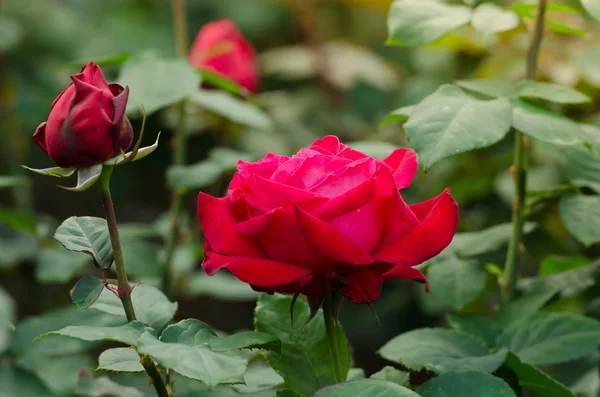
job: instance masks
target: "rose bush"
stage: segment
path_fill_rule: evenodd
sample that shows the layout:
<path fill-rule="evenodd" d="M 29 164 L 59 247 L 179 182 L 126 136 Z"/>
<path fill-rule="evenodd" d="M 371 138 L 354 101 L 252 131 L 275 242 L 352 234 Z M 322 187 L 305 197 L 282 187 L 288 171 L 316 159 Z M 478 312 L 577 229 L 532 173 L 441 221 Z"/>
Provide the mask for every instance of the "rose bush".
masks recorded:
<path fill-rule="evenodd" d="M 218 74 L 223 77 L 233 81 L 245 88 L 250 92 L 255 93 L 258 89 L 258 76 L 255 64 L 255 53 L 251 44 L 247 41 L 233 22 L 229 20 L 224 19 L 205 24 L 197 34 L 189 54 L 189 61 L 194 67 Z"/>
<path fill-rule="evenodd" d="M 125 113 L 129 90 L 117 84 L 108 84 L 99 66 L 90 61 L 77 75 L 71 76 L 72 82 L 54 101 L 47 121 L 40 124 L 33 136 L 34 140 L 59 167 L 84 167 L 103 162 L 118 155 L 131 146 L 134 135 L 131 124 Z"/>
<path fill-rule="evenodd" d="M 380 294 L 383 280 L 402 278 L 426 282 L 424 275 L 413 267 L 441 252 L 451 241 L 458 225 L 458 208 L 448 189 L 435 198 L 410 206 L 405 203 L 398 191 L 409 186 L 417 170 L 416 154 L 408 149 L 397 149 L 382 162 L 341 144 L 335 135 L 316 140 L 310 148 L 301 150 L 292 157 L 269 154 L 256 163 L 239 162 L 226 198 L 216 198 L 200 192 L 198 199 L 199 220 L 205 235 L 205 260 L 202 267 L 211 276 L 223 267 L 257 290 L 269 292 L 300 293 L 310 296 L 320 296 L 332 290 L 339 290 L 354 303 L 364 303 L 376 300 Z"/>

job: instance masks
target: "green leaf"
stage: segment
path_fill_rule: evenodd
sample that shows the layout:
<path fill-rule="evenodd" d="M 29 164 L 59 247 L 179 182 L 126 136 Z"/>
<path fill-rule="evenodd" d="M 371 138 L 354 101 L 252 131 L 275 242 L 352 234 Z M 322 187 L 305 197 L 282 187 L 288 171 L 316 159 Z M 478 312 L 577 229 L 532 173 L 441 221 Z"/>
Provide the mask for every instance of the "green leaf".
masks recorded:
<path fill-rule="evenodd" d="M 581 137 L 584 133 L 577 123 L 559 114 L 552 111 L 535 105 L 522 99 L 512 98 L 511 101 L 513 108 L 512 124 L 514 128 L 533 138 L 557 145 L 570 145 L 583 143 Z"/>
<path fill-rule="evenodd" d="M 136 314 L 137 320 L 156 330 L 161 330 L 172 320 L 177 310 L 178 305 L 177 302 L 170 302 L 166 296 L 161 291 L 154 287 L 144 284 L 140 284 L 134 288 L 131 296 L 133 303 L 134 310 Z M 125 318 L 125 312 L 119 299 L 111 292 L 105 288 L 96 302 L 90 306 L 90 308 Z"/>
<path fill-rule="evenodd" d="M 522 290 L 530 290 L 544 286 L 549 286 L 554 288 L 558 291 L 561 298 L 573 296 L 581 292 L 594 285 L 596 277 L 600 274 L 600 262 L 598 261 L 587 266 L 568 271 L 558 273 L 550 276 L 540 277 L 522 278 L 517 281 L 517 287 Z"/>
<path fill-rule="evenodd" d="M 236 277 L 226 273 L 219 272 L 212 276 L 208 276 L 203 270 L 188 276 L 185 281 L 185 293 L 189 296 L 196 296 L 203 295 L 226 301 L 255 301 L 259 294 L 251 288 L 248 284 L 242 282 Z"/>
<path fill-rule="evenodd" d="M 190 97 L 190 101 L 204 109 L 217 114 L 235 122 L 253 128 L 260 130 L 270 130 L 273 126 L 273 122 L 269 116 L 256 106 L 251 104 L 225 92 L 219 91 L 201 90 L 193 93 Z"/>
<path fill-rule="evenodd" d="M 443 373 L 455 371 L 475 370 L 486 372 L 493 372 L 501 365 L 505 358 L 506 350 L 501 350 L 491 355 L 489 350 L 482 341 L 468 334 L 454 330 L 426 328 L 411 331 L 397 336 L 385 344 L 378 352 L 383 358 L 403 365 L 412 370 L 428 369 L 437 373 Z"/>
<path fill-rule="evenodd" d="M 585 195 L 578 193 L 570 193 L 562 196 L 559 202 L 559 212 L 566 229 L 582 243 L 587 246 L 600 242 L 600 196 Z"/>
<path fill-rule="evenodd" d="M 161 333 L 161 341 L 168 343 L 178 343 L 193 346 L 206 346 L 214 338 L 218 338 L 214 330 L 200 320 L 194 319 L 186 319 L 174 324 L 170 325 Z"/>
<path fill-rule="evenodd" d="M 450 256 L 431 265 L 428 270 L 427 276 L 432 293 L 442 299 L 457 311 L 461 311 L 465 306 L 474 300 L 484 289 L 488 275 L 482 264 L 478 261 L 473 259 L 467 260 L 463 260 L 453 256 Z"/>
<path fill-rule="evenodd" d="M 385 119 L 380 122 L 380 127 L 390 124 L 398 123 L 407 121 L 412 113 L 416 107 L 416 105 L 411 106 L 406 106 L 395 110 L 388 114 Z"/>
<path fill-rule="evenodd" d="M 9 188 L 17 186 L 25 186 L 30 185 L 30 179 L 23 176 L 0 176 L 0 189 L 7 188 Z"/>
<path fill-rule="evenodd" d="M 447 157 L 453 156 L 467 151 L 492 145 L 504 137 L 510 129 L 511 119 L 511 111 L 510 104 L 506 98 L 501 98 L 488 101 L 480 101 L 466 94 L 460 89 L 451 85 L 442 85 L 436 92 L 423 100 L 417 107 L 404 127 L 412 146 L 416 150 L 425 169 L 429 169 L 435 163 Z"/>
<path fill-rule="evenodd" d="M 499 6 L 491 3 L 483 3 L 478 6 L 473 13 L 471 21 L 472 26 L 477 30 L 483 33 L 490 35 L 497 33 L 514 29 L 519 26 L 520 22 L 519 16 L 514 11 L 506 10 Z"/>
<path fill-rule="evenodd" d="M 0 287 L 0 354 L 1 354 L 8 349 L 12 336 L 12 332 L 9 328 L 9 324 L 13 323 L 16 318 L 16 305 L 14 300 L 4 289 Z"/>
<path fill-rule="evenodd" d="M 95 277 L 89 275 L 85 275 L 77 282 L 71 292 L 71 296 L 74 304 L 80 309 L 85 309 L 92 305 L 98 298 L 104 288 L 104 281 Z"/>
<path fill-rule="evenodd" d="M 113 252 L 107 225 L 106 220 L 102 218 L 92 217 L 70 217 L 63 222 L 56 230 L 54 236 L 68 251 L 83 252 L 91 256 L 98 267 L 102 269 L 109 269 L 113 261 Z"/>
<path fill-rule="evenodd" d="M 551 255 L 544 258 L 540 264 L 538 272 L 538 276 L 544 276 L 551 275 L 563 272 L 568 271 L 587 266 L 591 263 L 590 259 L 585 257 L 562 257 L 554 255 Z"/>
<path fill-rule="evenodd" d="M 467 257 L 480 255 L 489 252 L 494 251 L 504 246 L 510 239 L 512 232 L 512 223 L 506 223 L 492 226 L 488 228 L 474 232 L 465 232 L 456 234 L 451 244 L 451 249 L 456 251 L 458 255 Z M 528 221 L 524 226 L 524 233 L 526 234 L 534 230 L 537 225 Z"/>
<path fill-rule="evenodd" d="M 36 235 L 37 227 L 36 220 L 29 215 L 17 211 L 1 208 L 0 209 L 0 224 L 3 224 L 16 231 L 26 232 L 32 234 Z"/>
<path fill-rule="evenodd" d="M 309 316 L 310 310 L 307 303 L 300 300 L 296 301 L 293 310 L 293 323 L 290 325 L 290 308 L 292 301 L 291 296 L 260 294 L 255 312 L 255 330 L 272 334 L 282 341 L 282 349 L 281 354 L 274 352 L 265 352 L 264 355 L 271 367 L 283 377 L 287 386 L 304 396 L 312 396 L 314 392 L 328 385 L 336 383 L 332 367 L 324 321 L 321 311 L 301 329 L 302 325 Z M 344 375 L 349 371 L 350 359 L 348 342 L 341 327 L 338 327 L 338 341 Z"/>
<path fill-rule="evenodd" d="M 90 188 L 100 177 L 103 168 L 102 164 L 97 164 L 89 167 L 81 168 L 77 169 L 77 183 L 75 187 L 67 187 L 59 185 L 59 187 L 69 191 L 80 192 L 84 191 Z"/>
<path fill-rule="evenodd" d="M 546 19 L 545 24 L 550 30 L 555 33 L 560 33 L 574 35 L 584 38 L 585 36 L 585 31 L 577 28 L 573 27 L 560 23 L 547 20 Z"/>
<path fill-rule="evenodd" d="M 94 379 L 93 376 L 86 371 L 80 379 L 76 389 L 74 391 L 76 395 L 88 397 L 103 397 L 107 396 L 130 397 L 143 397 L 146 395 L 135 387 L 123 386 L 111 380 L 109 377 L 103 376 Z"/>
<path fill-rule="evenodd" d="M 570 313 L 550 313 L 538 312 L 521 321 L 514 323 L 503 332 L 497 339 L 497 345 L 506 347 L 519 356 L 522 361 L 537 366 L 551 365 L 576 359 L 586 355 L 600 344 L 600 321 Z"/>
<path fill-rule="evenodd" d="M 511 87 L 509 83 L 503 80 L 489 79 L 482 79 L 480 80 L 458 80 L 453 82 L 458 86 L 466 90 L 494 98 L 504 96 L 508 94 L 511 90 Z"/>
<path fill-rule="evenodd" d="M 89 257 L 85 255 L 81 255 L 75 252 L 65 250 L 64 248 L 57 246 L 55 247 L 46 247 L 41 249 L 37 258 L 36 267 L 36 281 L 43 283 L 64 283 L 83 273 L 88 265 L 92 265 Z"/>
<path fill-rule="evenodd" d="M 512 370 L 518 378 L 521 387 L 535 394 L 540 397 L 576 397 L 567 388 L 542 371 L 531 365 L 523 362 L 514 354 L 509 352 L 505 362 L 505 366 Z"/>
<path fill-rule="evenodd" d="M 472 371 L 467 372 L 443 374 L 428 381 L 418 389 L 419 395 L 423 397 L 517 397 L 508 384 L 501 379 L 485 373 Z"/>
<path fill-rule="evenodd" d="M 233 389 L 240 394 L 256 393 L 256 392 L 273 388 L 283 384 L 283 378 L 268 365 L 263 361 L 250 365 L 244 376 L 244 385 L 233 385 Z"/>
<path fill-rule="evenodd" d="M 192 165 L 182 166 L 170 166 L 167 170 L 167 182 L 168 186 L 175 188 L 200 189 L 211 185 L 219 180 L 223 173 L 223 168 L 219 165 L 209 160 L 204 160 Z"/>
<path fill-rule="evenodd" d="M 237 383 L 243 380 L 243 376 L 247 365 L 245 360 L 237 357 L 215 352 L 205 347 L 174 343 L 164 343 L 155 338 L 152 334 L 146 332 L 139 338 L 137 348 L 139 353 L 150 355 L 161 367 L 170 368 L 184 376 L 204 382 L 210 387 L 223 383 Z"/>
<path fill-rule="evenodd" d="M 277 397 L 305 397 L 305 396 L 292 390 L 288 389 L 283 389 L 285 390 L 278 390 L 276 396 Z"/>
<path fill-rule="evenodd" d="M 200 77 L 186 59 L 162 59 L 154 54 L 145 54 L 131 57 L 123 66 L 118 81 L 124 86 L 129 86 L 130 92 L 127 107 L 127 114 L 138 114 L 143 104 L 146 114 L 150 115 L 160 109 L 184 99 L 198 91 L 201 81 Z"/>
<path fill-rule="evenodd" d="M 535 313 L 539 310 L 557 293 L 556 289 L 550 286 L 543 286 L 528 292 L 518 299 L 512 301 L 501 308 L 496 317 L 497 322 L 504 327 L 506 327 Z"/>
<path fill-rule="evenodd" d="M 388 17 L 388 37 L 387 44 L 391 45 L 415 47 L 428 44 L 440 38 L 452 30 L 468 23 L 471 18 L 471 11 L 468 7 L 462 6 L 451 6 L 435 0 L 396 0 L 392 5 Z"/>
<path fill-rule="evenodd" d="M 94 324 L 100 326 L 113 326 L 123 324 L 124 320 L 120 318 L 92 311 L 83 311 L 76 309 L 72 304 L 67 307 L 62 309 L 50 311 L 40 316 L 29 317 L 19 322 L 16 327 L 10 347 L 10 352 L 15 355 L 31 354 L 38 355 L 64 355 L 84 351 L 94 347 L 98 343 L 92 343 L 67 337 L 59 336 L 39 340 L 32 345 L 32 340 L 39 335 L 49 332 L 71 325 L 83 325 Z"/>
<path fill-rule="evenodd" d="M 39 240 L 33 235 L 15 231 L 0 225 L 0 268 L 16 267 L 17 265 L 26 261 L 34 261 L 39 249 Z"/>
<path fill-rule="evenodd" d="M 141 372 L 145 370 L 140 362 L 140 358 L 136 350 L 129 348 L 114 348 L 103 351 L 98 358 L 98 366 L 97 370 L 102 370 L 118 372 Z"/>
<path fill-rule="evenodd" d="M 343 383 L 327 387 L 314 394 L 314 397 L 419 397 L 419 395 L 411 390 L 392 382 L 378 379 L 363 379 Z"/>
<path fill-rule="evenodd" d="M 235 95 L 245 96 L 249 95 L 249 94 L 245 87 L 240 86 L 235 82 L 231 80 L 224 78 L 220 74 L 212 72 L 208 70 L 196 70 L 201 76 L 203 82 L 210 85 Z"/>
<path fill-rule="evenodd" d="M 131 160 L 127 160 L 132 156 L 133 152 L 129 152 L 122 154 L 110 159 L 102 164 L 112 166 L 117 166 L 122 164 L 126 162 L 133 162 L 138 161 L 146 157 L 155 151 L 158 147 L 160 136 L 160 132 L 159 132 L 156 139 L 155 143 L 149 146 L 139 148 L 135 156 Z"/>
<path fill-rule="evenodd" d="M 55 167 L 43 169 L 35 169 L 22 165 L 22 168 L 26 169 L 35 173 L 46 176 L 51 176 L 60 178 L 64 178 L 72 176 L 78 170 L 75 168 L 65 168 Z"/>
<path fill-rule="evenodd" d="M 600 194 L 600 160 L 597 155 L 582 146 L 566 147 L 561 149 L 562 163 L 562 170 L 566 178 L 573 184 L 579 186 L 583 186 L 590 187 Z"/>
<path fill-rule="evenodd" d="M 356 141 L 349 144 L 350 147 L 356 150 L 366 154 L 369 156 L 382 160 L 389 156 L 394 150 L 398 149 L 398 146 L 388 142 L 380 141 Z"/>
<path fill-rule="evenodd" d="M 143 240 L 123 241 L 122 246 L 123 254 L 127 269 L 127 274 L 137 279 L 142 279 L 154 277 L 160 277 L 163 273 L 164 263 L 159 260 L 157 247 Z"/>
<path fill-rule="evenodd" d="M 249 332 L 240 332 L 224 337 L 211 340 L 209 343 L 210 348 L 215 351 L 220 352 L 241 349 L 251 349 L 255 348 L 273 351 L 281 354 L 281 340 L 275 336 L 267 333 L 247 331 Z"/>
<path fill-rule="evenodd" d="M 17 363 L 19 367 L 23 368 L 36 375 L 48 388 L 52 393 L 43 395 L 58 396 L 69 396 L 75 388 L 78 382 L 80 371 L 89 371 L 93 369 L 93 361 L 90 356 L 81 354 L 75 355 L 51 357 L 29 354 L 20 358 Z"/>
<path fill-rule="evenodd" d="M 92 326 L 68 326 L 59 330 L 50 332 L 40 335 L 34 339 L 34 342 L 47 337 L 56 336 L 66 336 L 86 341 L 106 341 L 123 343 L 127 345 L 136 346 L 138 338 L 147 330 L 149 330 L 146 326 L 138 321 L 133 321 L 121 326 L 106 327 Z"/>
<path fill-rule="evenodd" d="M 495 342 L 501 330 L 497 323 L 491 319 L 480 315 L 472 314 L 459 315 L 457 314 L 449 314 L 445 318 L 452 328 L 467 333 L 476 337 L 483 341 L 488 345 L 495 345 Z"/>
<path fill-rule="evenodd" d="M 576 90 L 566 86 L 556 84 L 531 81 L 522 81 L 515 86 L 513 93 L 520 98 L 529 98 L 540 99 L 555 103 L 564 104 L 578 104 L 592 101 L 589 97 Z"/>
<path fill-rule="evenodd" d="M 379 379 L 389 381 L 397 384 L 401 386 L 410 386 L 410 373 L 408 372 L 402 371 L 390 366 L 385 366 L 384 368 L 370 376 L 371 379 Z"/>
<path fill-rule="evenodd" d="M 600 21 L 600 5 L 597 0 L 581 0 L 581 4 L 590 15 L 598 21 Z"/>
<path fill-rule="evenodd" d="M 11 365 L 12 363 L 8 360 L 0 360 L 0 385 L 2 385 L 0 392 L 0 397 L 12 397 L 16 396 L 21 397 L 28 397 L 53 396 L 47 388 L 37 377 L 32 374 Z"/>

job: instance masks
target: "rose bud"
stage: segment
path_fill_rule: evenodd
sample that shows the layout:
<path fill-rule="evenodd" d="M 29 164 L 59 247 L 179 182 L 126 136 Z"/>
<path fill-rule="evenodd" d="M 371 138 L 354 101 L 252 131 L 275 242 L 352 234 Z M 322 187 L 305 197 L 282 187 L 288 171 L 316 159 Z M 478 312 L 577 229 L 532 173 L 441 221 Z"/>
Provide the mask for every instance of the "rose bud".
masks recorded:
<path fill-rule="evenodd" d="M 215 73 L 238 84 L 252 93 L 256 93 L 258 89 L 258 76 L 255 65 L 255 54 L 252 47 L 232 21 L 224 19 L 205 24 L 197 34 L 189 54 L 189 61 L 191 65 L 202 70 Z"/>
<path fill-rule="evenodd" d="M 108 84 L 99 66 L 90 61 L 77 75 L 71 76 L 72 83 L 52 102 L 49 118 L 38 127 L 33 136 L 34 140 L 58 166 L 65 168 L 74 168 L 85 167 L 100 163 L 118 155 L 131 146 L 134 133 L 130 122 L 125 113 L 129 90 L 117 84 Z"/>
<path fill-rule="evenodd" d="M 205 260 L 202 265 L 209 276 L 224 268 L 257 291 L 304 294 L 310 297 L 320 297 L 333 290 L 339 291 L 354 303 L 370 303 L 379 297 L 384 279 L 412 279 L 425 283 L 425 277 L 415 266 L 435 256 L 448 246 L 456 231 L 459 216 L 457 205 L 447 189 L 438 196 L 421 203 L 407 206 L 398 190 L 409 186 L 417 170 L 416 154 L 408 149 L 397 149 L 382 162 L 341 144 L 335 135 L 316 140 L 310 148 L 301 150 L 292 157 L 269 154 L 255 163 L 239 162 L 226 197 L 218 199 L 201 192 L 198 198 L 199 220 L 205 236 Z"/>

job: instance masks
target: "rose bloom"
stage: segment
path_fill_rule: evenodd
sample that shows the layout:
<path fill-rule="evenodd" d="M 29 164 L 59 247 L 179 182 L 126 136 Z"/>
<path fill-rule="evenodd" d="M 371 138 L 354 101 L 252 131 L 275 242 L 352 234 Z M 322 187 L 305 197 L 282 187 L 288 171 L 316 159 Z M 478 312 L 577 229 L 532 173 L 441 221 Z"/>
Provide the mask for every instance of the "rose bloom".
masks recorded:
<path fill-rule="evenodd" d="M 258 76 L 255 64 L 255 54 L 251 44 L 247 41 L 233 22 L 226 19 L 205 24 L 198 33 L 192 45 L 189 55 L 189 61 L 192 66 L 204 70 L 215 73 L 240 85 L 253 93 L 258 92 Z"/>
<path fill-rule="evenodd" d="M 341 144 L 335 135 L 316 140 L 310 148 L 302 149 L 292 157 L 269 154 L 257 162 L 249 163 L 241 161 L 230 185 L 227 197 L 216 198 L 200 192 L 198 199 L 199 220 L 205 235 L 205 260 L 202 265 L 208 275 L 214 275 L 220 268 L 225 268 L 258 291 L 304 294 L 308 296 L 320 296 L 337 289 L 354 303 L 369 303 L 379 298 L 383 280 L 408 279 L 426 282 L 424 275 L 413 267 L 439 254 L 452 241 L 458 222 L 458 208 L 448 189 L 435 198 L 413 205 L 406 205 L 398 190 L 409 186 L 417 170 L 416 154 L 408 149 L 397 149 L 382 162 Z"/>
<path fill-rule="evenodd" d="M 33 136 L 34 140 L 58 166 L 66 168 L 71 167 L 85 167 L 100 163 L 118 155 L 131 146 L 134 135 L 130 121 L 124 114 L 128 98 L 128 88 L 115 84 L 108 84 L 99 66 L 90 61 L 77 75 L 71 76 L 72 83 L 53 101 L 48 119 L 39 126 Z"/>

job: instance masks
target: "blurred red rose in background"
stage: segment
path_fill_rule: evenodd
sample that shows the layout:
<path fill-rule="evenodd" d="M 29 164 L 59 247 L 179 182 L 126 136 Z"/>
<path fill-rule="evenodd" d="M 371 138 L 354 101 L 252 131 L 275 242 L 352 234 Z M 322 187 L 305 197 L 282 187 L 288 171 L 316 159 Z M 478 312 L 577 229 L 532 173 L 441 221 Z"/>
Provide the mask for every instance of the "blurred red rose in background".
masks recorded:
<path fill-rule="evenodd" d="M 59 167 L 84 167 L 103 162 L 118 155 L 131 146 L 134 135 L 131 124 L 125 114 L 129 90 L 117 84 L 108 84 L 99 66 L 90 61 L 77 75 L 71 76 L 72 82 L 52 103 L 48 119 L 39 126 L 33 136 L 34 140 Z"/>
<path fill-rule="evenodd" d="M 398 190 L 409 186 L 417 170 L 416 154 L 408 149 L 397 149 L 382 162 L 340 143 L 336 136 L 316 140 L 310 148 L 302 149 L 292 157 L 269 154 L 256 163 L 239 162 L 226 198 L 215 198 L 201 192 L 198 199 L 199 220 L 205 235 L 205 260 L 202 267 L 211 276 L 223 267 L 258 291 L 304 294 L 308 296 L 320 296 L 332 290 L 338 290 L 356 304 L 375 301 L 380 295 L 383 279 L 413 279 L 425 283 L 424 275 L 413 267 L 440 253 L 452 241 L 458 222 L 458 208 L 448 189 L 433 199 L 414 205 L 406 205 Z"/>
<path fill-rule="evenodd" d="M 194 67 L 216 73 L 225 78 L 233 81 L 245 88 L 252 93 L 256 93 L 258 89 L 258 74 L 256 69 L 254 49 L 231 20 L 224 19 L 205 24 L 198 33 L 193 43 L 188 60 Z"/>

